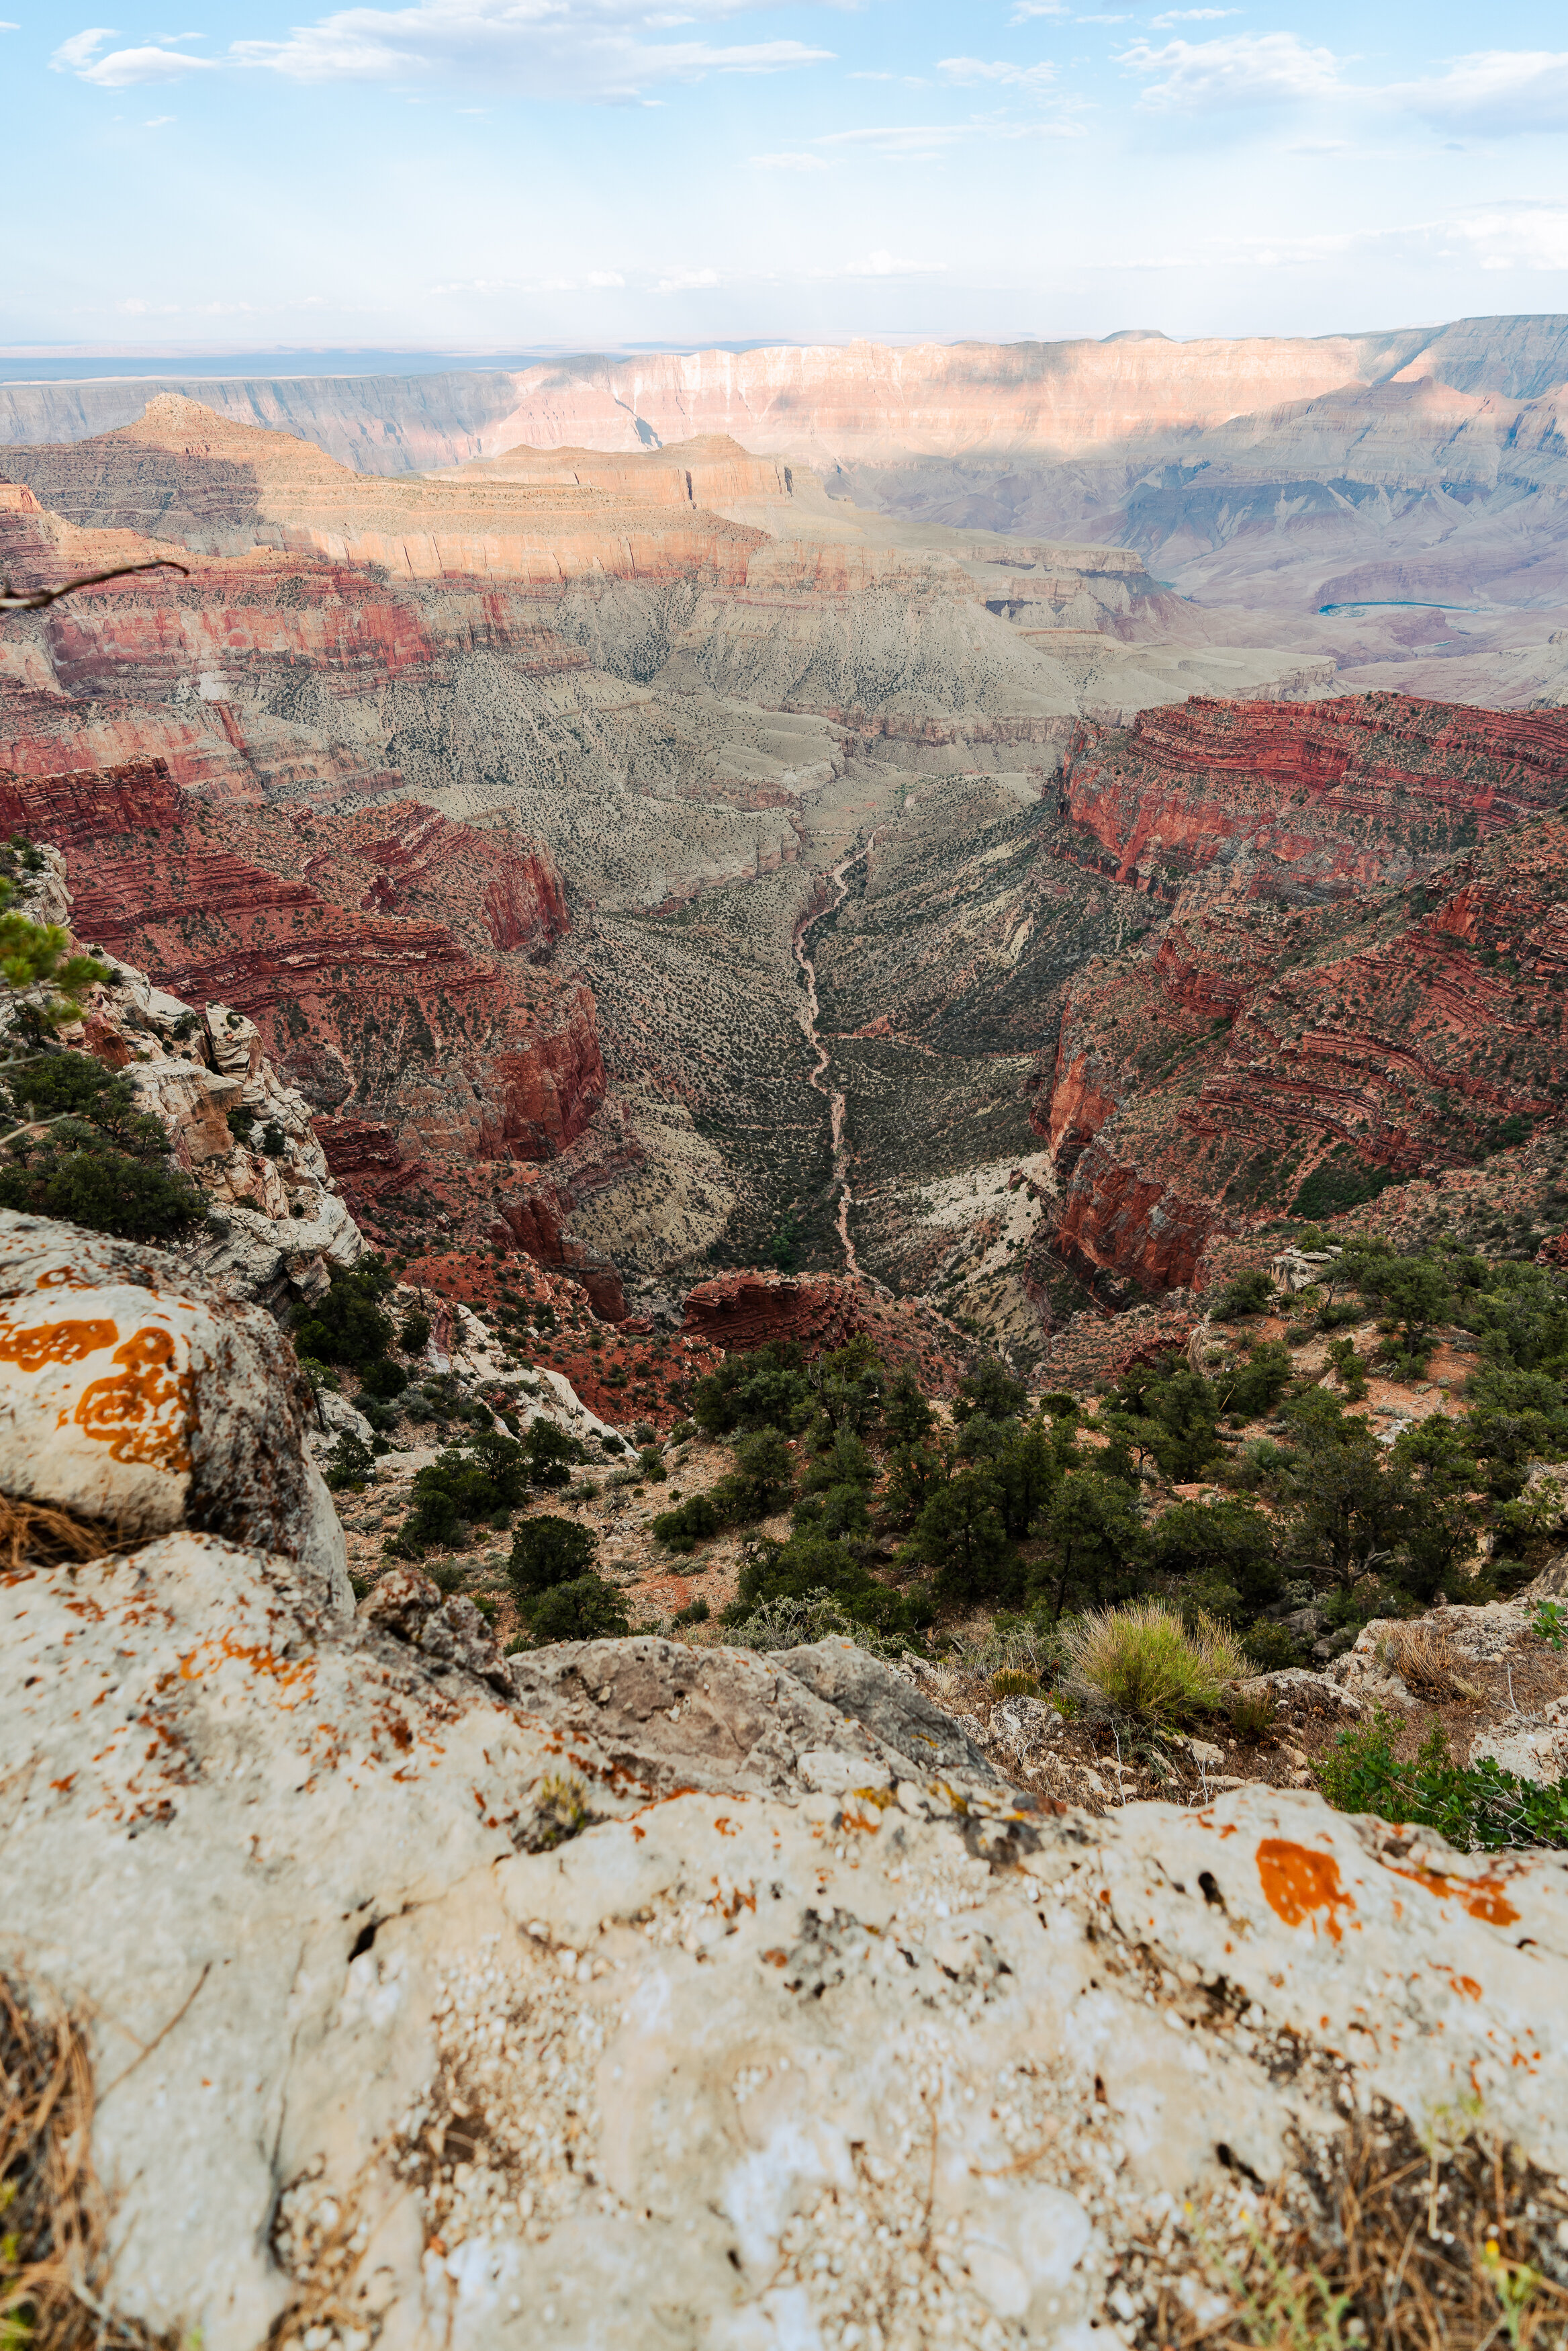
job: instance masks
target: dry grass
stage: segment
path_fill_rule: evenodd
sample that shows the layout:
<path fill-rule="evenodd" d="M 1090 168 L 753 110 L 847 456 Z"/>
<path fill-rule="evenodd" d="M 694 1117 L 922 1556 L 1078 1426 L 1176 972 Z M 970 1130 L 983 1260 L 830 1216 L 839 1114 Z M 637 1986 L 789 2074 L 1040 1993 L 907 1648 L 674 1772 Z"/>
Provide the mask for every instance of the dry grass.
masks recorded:
<path fill-rule="evenodd" d="M 1568 2209 L 1563 2184 L 1502 2147 L 1470 2134 L 1457 2145 L 1421 2141 L 1404 2115 L 1386 2108 L 1369 2119 L 1356 2119 L 1335 2146 L 1305 2156 L 1284 2199 L 1262 2201 L 1241 2231 L 1199 2225 L 1189 2246 L 1192 2273 L 1230 2305 L 1222 2315 L 1194 2315 L 1176 2290 L 1178 2261 L 1169 2262 L 1138 2336 L 1141 2351 L 1560 2351 L 1568 2341 L 1568 2258 L 1556 2234 Z"/>
<path fill-rule="evenodd" d="M 93 2100 L 91 2074 L 82 2039 L 67 2015 L 46 2016 L 31 2009 L 0 1975 L 0 2351 L 145 2351 L 155 2342 L 140 2327 L 115 2320 L 98 2299 L 104 2281 L 105 2208 L 90 2168 L 89 2148 Z"/>
<path fill-rule="evenodd" d="M 0 1495 L 0 1565 L 14 1573 L 30 1565 L 50 1565 L 67 1561 L 85 1562 L 111 1552 L 118 1545 L 119 1531 L 57 1507 Z"/>
<path fill-rule="evenodd" d="M 1381 1643 L 1386 1661 L 1413 1695 L 1435 1701 L 1475 1698 L 1481 1693 L 1460 1671 L 1461 1662 L 1449 1635 L 1428 1618 L 1393 1627 Z"/>
<path fill-rule="evenodd" d="M 1228 1687 L 1246 1675 L 1246 1660 L 1226 1628 L 1199 1612 L 1189 1624 L 1162 1600 L 1149 1600 L 1088 1613 L 1063 1631 L 1074 1682 L 1098 1693 L 1121 1717 L 1156 1728 L 1168 1728 L 1220 1708 Z"/>

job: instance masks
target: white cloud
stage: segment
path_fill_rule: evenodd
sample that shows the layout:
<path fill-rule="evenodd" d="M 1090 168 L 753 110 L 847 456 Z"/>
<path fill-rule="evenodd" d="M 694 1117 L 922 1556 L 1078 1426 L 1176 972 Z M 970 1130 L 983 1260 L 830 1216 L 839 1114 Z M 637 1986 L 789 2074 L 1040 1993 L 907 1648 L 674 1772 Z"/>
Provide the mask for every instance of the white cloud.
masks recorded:
<path fill-rule="evenodd" d="M 174 49 L 151 46 L 112 51 L 99 57 L 95 54 L 106 41 L 118 37 L 113 28 L 89 28 L 68 37 L 57 47 L 49 61 L 53 70 L 74 72 L 79 78 L 104 89 L 121 89 L 178 78 L 182 74 L 213 69 L 213 61 L 184 56 Z M 169 37 L 189 40 L 202 36 L 187 35 Z"/>
<path fill-rule="evenodd" d="M 782 152 L 774 153 L 755 154 L 748 159 L 754 167 L 774 170 L 799 172 L 826 172 L 829 167 L 825 159 L 805 152 Z"/>
<path fill-rule="evenodd" d="M 698 271 L 678 272 L 655 283 L 654 292 L 660 294 L 701 289 L 717 287 L 721 282 L 718 271 L 710 268 Z"/>
<path fill-rule="evenodd" d="M 52 69 L 58 71 L 79 71 L 90 62 L 94 53 L 103 43 L 118 37 L 114 28 L 89 28 L 70 37 L 54 50 L 49 61 Z"/>
<path fill-rule="evenodd" d="M 972 127 L 961 124 L 935 125 L 868 127 L 821 135 L 813 142 L 819 147 L 857 149 L 894 161 L 930 161 L 970 134 Z"/>
<path fill-rule="evenodd" d="M 1017 0 L 1010 23 L 1014 27 L 1029 21 L 1044 18 L 1063 18 L 1070 13 L 1066 0 Z"/>
<path fill-rule="evenodd" d="M 142 127 L 152 128 L 162 127 L 177 120 L 172 115 L 161 115 L 145 120 Z"/>
<path fill-rule="evenodd" d="M 1451 225 L 1451 233 L 1484 270 L 1495 271 L 1520 269 L 1554 271 L 1568 269 L 1568 207 L 1559 204 L 1521 203 L 1487 206 L 1459 216 Z"/>
<path fill-rule="evenodd" d="M 950 83 L 961 87 L 985 83 L 1018 88 L 1027 94 L 1042 93 L 1054 78 L 1054 66 L 1045 62 L 1025 67 L 1006 61 L 986 61 L 963 56 L 939 60 L 939 70 Z"/>
<path fill-rule="evenodd" d="M 0 31 L 22 29 L 19 24 L 6 20 L 0 20 Z"/>
<path fill-rule="evenodd" d="M 1150 18 L 1151 29 L 1166 30 L 1178 24 L 1219 20 L 1241 14 L 1241 9 L 1218 7 L 1198 7 L 1170 11 Z"/>
<path fill-rule="evenodd" d="M 768 73 L 829 60 L 833 53 L 789 38 L 718 47 L 701 39 L 649 42 L 649 29 L 727 18 L 766 0 L 693 0 L 680 18 L 652 19 L 636 0 L 418 0 L 404 8 L 353 7 L 338 10 L 282 39 L 235 42 L 232 54 L 244 65 L 267 68 L 298 81 L 392 80 L 436 76 L 542 98 L 628 101 L 650 82 L 698 79 L 709 73 Z"/>
<path fill-rule="evenodd" d="M 1445 75 L 1392 87 L 1386 95 L 1412 111 L 1442 127 L 1483 135 L 1560 131 L 1568 126 L 1568 53 L 1491 50 L 1456 58 Z"/>
<path fill-rule="evenodd" d="M 183 74 L 217 70 L 213 60 L 185 56 L 177 51 L 151 47 L 113 51 L 81 70 L 78 78 L 98 87 L 107 89 L 123 89 L 177 79 Z"/>
<path fill-rule="evenodd" d="M 1293 33 L 1231 36 L 1198 44 L 1177 38 L 1158 48 L 1137 41 L 1117 60 L 1136 72 L 1154 78 L 1138 102 L 1144 109 L 1169 111 L 1201 112 L 1285 103 L 1345 94 L 1336 59 L 1327 48 L 1307 48 Z"/>

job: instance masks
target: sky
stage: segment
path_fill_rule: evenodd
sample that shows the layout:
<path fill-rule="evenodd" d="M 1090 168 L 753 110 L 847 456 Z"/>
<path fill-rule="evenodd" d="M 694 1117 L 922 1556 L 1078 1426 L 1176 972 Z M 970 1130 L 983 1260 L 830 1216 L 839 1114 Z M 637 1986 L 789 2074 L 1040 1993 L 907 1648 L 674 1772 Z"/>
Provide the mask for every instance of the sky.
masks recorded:
<path fill-rule="evenodd" d="M 266 0 L 88 0 L 88 9 L 15 0 L 1 35 L 10 214 L 0 287 L 0 347 L 159 352 L 403 347 L 472 352 L 771 340 L 1055 339 L 1152 327 L 1173 336 L 1322 333 L 1422 324 L 1478 313 L 1568 310 L 1568 12 L 1532 0 L 1484 16 L 1448 1 L 1082 8 L 1070 0 L 438 0 L 312 10 Z"/>

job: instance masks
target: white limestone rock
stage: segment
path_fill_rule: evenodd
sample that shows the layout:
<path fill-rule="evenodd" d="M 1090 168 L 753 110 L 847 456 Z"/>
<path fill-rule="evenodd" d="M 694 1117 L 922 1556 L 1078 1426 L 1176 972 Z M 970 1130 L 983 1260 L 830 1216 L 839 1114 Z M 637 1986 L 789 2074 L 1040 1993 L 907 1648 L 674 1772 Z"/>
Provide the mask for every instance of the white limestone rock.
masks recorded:
<path fill-rule="evenodd" d="M 188 1270 L 164 1253 L 39 1217 L 0 1211 L 0 1490 L 103 1520 L 128 1541 L 193 1527 L 290 1558 L 336 1607 L 351 1610 L 343 1533 L 328 1492 L 302 1445 L 309 1400 L 289 1347 L 269 1315 L 192 1280 Z"/>

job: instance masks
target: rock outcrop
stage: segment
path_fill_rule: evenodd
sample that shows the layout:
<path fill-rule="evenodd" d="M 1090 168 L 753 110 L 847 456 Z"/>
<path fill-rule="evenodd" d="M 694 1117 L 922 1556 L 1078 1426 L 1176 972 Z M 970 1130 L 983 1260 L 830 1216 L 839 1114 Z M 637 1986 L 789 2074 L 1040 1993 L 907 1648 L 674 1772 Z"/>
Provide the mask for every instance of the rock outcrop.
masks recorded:
<path fill-rule="evenodd" d="M 99 1520 L 111 1540 L 143 1540 L 183 1528 L 293 1562 L 295 1577 L 328 1611 L 350 1610 L 343 1537 L 328 1492 L 302 1448 L 310 1400 L 287 1343 L 267 1312 L 195 1282 L 177 1258 L 44 1219 L 0 1210 L 0 1447 L 5 1493 Z"/>
<path fill-rule="evenodd" d="M 1197 1810 L 1138 1803 L 1105 1819 L 1020 1805 L 978 1766 L 962 1733 L 898 1675 L 833 1643 L 763 1660 L 648 1641 L 534 1652 L 505 1672 L 473 1611 L 400 1573 L 347 1619 L 274 1499 L 302 1478 L 285 1349 L 209 1399 L 199 1333 L 240 1345 L 244 1312 L 213 1299 L 180 1308 L 177 1423 L 195 1454 L 218 1413 L 236 1437 L 217 1489 L 207 1452 L 163 1532 L 71 1567 L 21 1561 L 0 1578 L 0 1960 L 23 1998 L 78 2017 L 97 2088 L 90 2155 L 114 2211 L 100 2286 L 109 2310 L 222 2351 L 262 2341 L 473 2346 L 646 2346 L 651 2280 L 662 2335 L 732 2346 L 864 2339 L 1084 2346 L 1127 2339 L 1168 2281 L 1223 2314 L 1223 2271 L 1179 2220 L 1185 2199 L 1220 2212 L 1237 2175 L 1267 2189 L 1375 2098 L 1428 2137 L 1475 2101 L 1519 2163 L 1568 2168 L 1568 2072 L 1552 2021 L 1568 1989 L 1565 1865 L 1557 1854 L 1459 1855 L 1434 1835 L 1332 1813 L 1313 1795 L 1247 1789 Z M 0 1232 L 16 1332 L 169 1321 L 156 1263 L 15 1217 Z M 29 1443 L 18 1419 L 41 1374 L 63 1398 L 79 1366 L 31 1342 L 0 1366 L 11 1414 L 0 1490 L 76 1496 L 74 1455 Z M 95 1499 L 140 1493 L 136 1462 Z"/>
<path fill-rule="evenodd" d="M 330 1170 L 360 1216 L 382 1220 L 412 1193 L 441 1196 L 457 1224 L 486 1232 L 514 1201 L 525 1225 L 526 1179 L 496 1186 L 481 1167 L 521 1168 L 557 1160 L 588 1128 L 607 1089 L 589 990 L 552 959 L 569 921 L 559 872 L 538 844 L 495 848 L 481 835 L 410 801 L 296 820 L 276 810 L 213 809 L 179 792 L 160 762 L 35 781 L 0 778 L 0 820 L 60 844 L 67 864 L 78 935 L 152 975 L 165 1031 L 189 1023 L 188 1001 L 213 1004 L 207 1047 L 189 1046 L 189 1061 L 213 1064 L 214 1092 L 292 1136 L 319 1185 Z M 234 1173 L 218 1195 L 275 1221 L 297 1204 L 275 1194 L 290 1171 L 282 1160 Z M 572 1193 L 557 1185 L 543 1196 L 557 1263 Z M 138 1025 L 151 1022 L 146 987 L 134 973 L 124 986 L 142 992 Z M 219 1116 L 201 1156 L 229 1148 Z M 104 1032 L 105 1058 L 123 1056 Z M 320 1204 L 299 1200 L 310 1223 Z"/>
<path fill-rule="evenodd" d="M 1324 1209 L 1370 1197 L 1381 1182 L 1465 1165 L 1557 1114 L 1567 1068 L 1557 1010 L 1565 936 L 1560 900 L 1568 835 L 1559 807 L 1568 785 L 1568 729 L 1553 713 L 1514 717 L 1374 696 L 1298 708 L 1195 705 L 1121 734 L 1085 736 L 1063 778 L 1064 826 L 1051 848 L 1065 862 L 1085 862 L 1116 888 L 1170 904 L 1168 920 L 1134 923 L 1137 946 L 1088 960 L 1067 987 L 1048 1073 L 1031 1115 L 1051 1147 L 1062 1199 L 1054 1213 L 1054 1247 L 1087 1279 L 1154 1290 L 1192 1283 L 1210 1238 L 1256 1211 L 1287 1208 L 1315 1171 Z"/>
<path fill-rule="evenodd" d="M 211 1219 L 184 1245 L 182 1259 L 254 1301 L 275 1305 L 326 1290 L 333 1265 L 351 1265 L 363 1250 L 363 1238 L 338 1190 L 303 1095 L 282 1081 L 252 1021 L 220 1002 L 197 1008 L 152 984 L 143 971 L 109 957 L 109 979 L 84 991 L 85 1019 L 63 1027 L 60 1042 L 103 1063 L 132 1087 L 138 1109 L 157 1117 L 169 1139 L 171 1157 L 211 1202 Z M 19 877 L 13 904 L 30 920 L 70 929 L 76 916 L 62 852 L 49 844 L 39 850 L 40 869 Z M 0 1034 L 13 1029 L 28 999 L 13 998 L 0 1012 Z M 134 775 L 124 797 L 135 802 Z"/>
<path fill-rule="evenodd" d="M 730 1353 L 745 1352 L 774 1342 L 798 1343 L 810 1356 L 838 1348 L 858 1336 L 872 1340 L 884 1362 L 894 1369 L 907 1364 L 932 1393 L 951 1392 L 964 1365 L 966 1348 L 950 1326 L 924 1303 L 896 1300 L 872 1283 L 848 1277 L 795 1276 L 749 1271 L 701 1282 L 686 1294 L 682 1328 Z"/>

